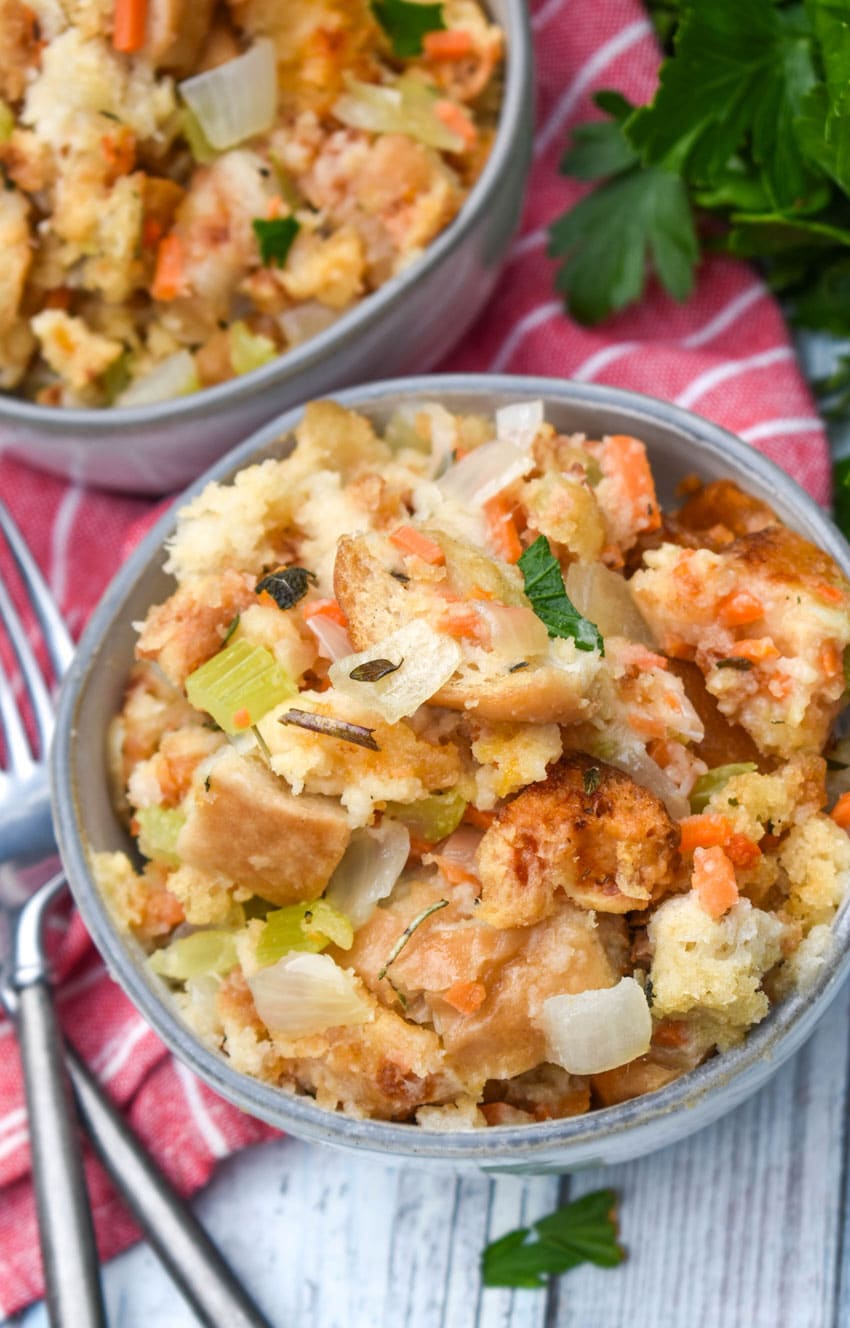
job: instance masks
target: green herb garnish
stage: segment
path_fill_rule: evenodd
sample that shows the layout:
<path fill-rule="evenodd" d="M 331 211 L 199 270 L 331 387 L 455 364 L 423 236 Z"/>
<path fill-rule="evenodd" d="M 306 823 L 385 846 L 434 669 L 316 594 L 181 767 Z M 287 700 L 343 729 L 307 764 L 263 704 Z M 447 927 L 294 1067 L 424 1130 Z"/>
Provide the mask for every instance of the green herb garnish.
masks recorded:
<path fill-rule="evenodd" d="M 525 592 L 536 614 L 545 625 L 551 638 L 573 639 L 578 649 L 586 651 L 598 650 L 604 656 L 604 643 L 598 627 L 579 613 L 567 595 L 559 563 L 552 553 L 547 539 L 542 534 L 524 552 L 517 562 L 525 581 Z"/>
<path fill-rule="evenodd" d="M 300 601 L 307 593 L 310 584 L 316 582 L 315 574 L 299 566 L 279 567 L 262 577 L 255 586 L 256 594 L 268 593 L 280 609 L 287 610 Z"/>
<path fill-rule="evenodd" d="M 391 42 L 394 54 L 403 59 L 420 55 L 423 50 L 423 38 L 428 32 L 445 29 L 446 25 L 443 16 L 443 7 L 441 3 L 418 3 L 414 0 L 372 0 L 371 7 L 375 17 Z"/>
<path fill-rule="evenodd" d="M 731 668 L 739 671 L 750 671 L 754 666 L 752 661 L 746 658 L 733 656 L 716 660 L 716 667 L 719 669 Z"/>
<path fill-rule="evenodd" d="M 582 775 L 584 791 L 587 796 L 592 796 L 598 789 L 601 782 L 601 772 L 599 768 L 594 766 L 585 770 Z"/>
<path fill-rule="evenodd" d="M 616 113 L 619 118 L 580 126 L 574 133 L 573 146 L 562 159 L 561 172 L 583 179 L 611 177 L 606 185 L 589 194 L 550 227 L 549 256 L 563 260 L 555 284 L 564 295 L 571 314 L 581 322 L 594 324 L 642 297 L 650 266 L 673 297 L 684 300 L 693 288 L 693 271 L 699 250 L 685 187 L 678 177 L 663 169 L 643 166 L 624 134 L 620 120 L 629 115 L 633 107 L 617 94 L 605 93 L 596 98 L 597 104 Z"/>
<path fill-rule="evenodd" d="M 595 322 L 641 297 L 651 272 L 676 299 L 689 294 L 700 252 L 720 250 L 759 261 L 771 286 L 785 296 L 787 309 L 799 324 L 845 337 L 850 335 L 850 32 L 847 5 L 831 0 L 780 3 L 776 0 L 653 0 L 649 7 L 659 15 L 667 53 L 652 104 L 633 109 L 618 92 L 601 92 L 596 99 L 609 121 L 578 126 L 561 169 L 568 175 L 605 182 L 551 227 L 552 253 L 566 260 L 557 278 L 572 313 L 584 322 Z M 845 392 L 850 377 L 845 366 L 827 390 Z M 710 214 L 710 225 L 694 225 L 701 212 Z"/>
<path fill-rule="evenodd" d="M 268 219 L 255 218 L 251 223 L 258 242 L 263 266 L 276 266 L 282 268 L 285 264 L 293 243 L 300 229 L 300 224 L 294 216 Z"/>
<path fill-rule="evenodd" d="M 484 1286 L 538 1289 L 546 1285 L 544 1278 L 564 1273 L 588 1261 L 601 1267 L 614 1267 L 624 1259 L 624 1251 L 617 1241 L 618 1228 L 614 1211 L 617 1197 L 615 1191 L 607 1189 L 588 1194 L 564 1206 L 528 1227 L 514 1230 L 487 1246 L 482 1255 L 481 1266 Z"/>

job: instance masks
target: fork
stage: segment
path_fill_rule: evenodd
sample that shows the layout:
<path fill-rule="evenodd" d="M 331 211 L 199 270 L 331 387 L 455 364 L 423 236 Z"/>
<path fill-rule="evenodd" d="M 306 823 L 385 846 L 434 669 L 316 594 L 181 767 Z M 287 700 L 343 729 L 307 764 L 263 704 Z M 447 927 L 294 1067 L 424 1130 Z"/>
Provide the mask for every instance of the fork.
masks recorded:
<path fill-rule="evenodd" d="M 80 1116 L 101 1159 L 151 1243 L 203 1323 L 211 1328 L 270 1328 L 193 1215 L 158 1170 L 73 1049 L 63 1043 L 50 994 L 50 972 L 42 937 L 44 918 L 66 884 L 61 871 L 33 891 L 35 866 L 56 853 L 45 760 L 53 728 L 53 709 L 50 694 L 8 590 L 0 578 L 0 613 L 30 702 L 38 739 L 33 751 L 0 660 L 0 735 L 5 738 L 7 770 L 0 769 L 0 998 L 15 1018 L 20 1042 L 30 1128 L 32 1159 L 49 1318 L 53 1328 L 106 1328 L 96 1248 L 67 1081 L 72 1081 Z M 41 628 L 53 672 L 59 680 L 73 657 L 73 644 L 32 555 L 4 505 L 0 501 L 0 525 Z"/>

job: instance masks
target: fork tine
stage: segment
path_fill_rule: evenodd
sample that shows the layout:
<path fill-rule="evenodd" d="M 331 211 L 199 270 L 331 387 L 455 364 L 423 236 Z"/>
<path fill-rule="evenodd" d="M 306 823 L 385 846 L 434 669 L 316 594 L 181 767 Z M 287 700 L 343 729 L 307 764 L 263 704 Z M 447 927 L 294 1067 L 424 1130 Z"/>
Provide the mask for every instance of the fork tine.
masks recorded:
<path fill-rule="evenodd" d="M 62 676 L 70 664 L 74 649 L 73 643 L 42 574 L 20 532 L 4 504 L 0 501 L 0 524 L 24 583 L 42 629 L 50 658 L 58 679 Z"/>
<path fill-rule="evenodd" d="M 22 778 L 30 774 L 35 767 L 25 729 L 16 706 L 7 674 L 0 661 L 0 730 L 5 735 L 9 772 L 13 778 Z"/>
<path fill-rule="evenodd" d="M 46 756 L 52 734 L 54 717 L 52 703 L 38 664 L 28 640 L 24 626 L 4 585 L 0 579 L 0 619 L 4 624 L 19 665 L 24 684 L 28 692 L 36 722 L 40 744 L 40 751 L 42 758 Z"/>

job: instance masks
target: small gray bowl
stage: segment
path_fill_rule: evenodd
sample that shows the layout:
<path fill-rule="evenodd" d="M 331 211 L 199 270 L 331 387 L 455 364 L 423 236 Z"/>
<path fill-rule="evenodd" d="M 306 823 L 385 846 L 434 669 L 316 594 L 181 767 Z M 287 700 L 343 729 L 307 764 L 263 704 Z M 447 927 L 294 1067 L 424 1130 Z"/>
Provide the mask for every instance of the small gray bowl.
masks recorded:
<path fill-rule="evenodd" d="M 223 1096 L 251 1114 L 300 1137 L 458 1171 L 555 1172 L 627 1160 L 676 1141 L 721 1116 L 758 1089 L 801 1044 L 838 991 L 850 968 L 850 910 L 843 909 L 834 926 L 836 945 L 813 986 L 774 1008 L 741 1046 L 716 1057 L 658 1092 L 578 1117 L 536 1124 L 447 1133 L 370 1120 L 354 1120 L 321 1109 L 308 1097 L 297 1097 L 239 1072 L 186 1028 L 165 985 L 148 971 L 141 948 L 118 933 L 93 880 L 89 862 L 90 851 L 130 849 L 130 839 L 112 810 L 106 767 L 106 728 L 120 704 L 136 636 L 131 624 L 172 591 L 173 581 L 163 573 L 163 541 L 173 530 L 180 500 L 161 518 L 112 583 L 86 629 L 62 691 L 52 759 L 55 822 L 64 865 L 82 915 L 113 976 L 172 1051 Z M 487 412 L 514 401 L 544 399 L 549 420 L 563 432 L 633 434 L 646 442 L 662 502 L 670 503 L 679 480 L 695 472 L 707 481 L 728 476 L 774 507 L 781 519 L 830 553 L 850 577 L 850 549 L 821 509 L 782 470 L 726 431 L 677 407 L 629 391 L 539 378 L 465 375 L 395 380 L 343 392 L 336 398 L 380 423 L 402 402 L 439 399 L 451 410 Z M 244 465 L 283 454 L 301 411 L 294 410 L 265 427 L 215 466 L 187 492 L 194 494 L 210 480 L 227 481 Z"/>
<path fill-rule="evenodd" d="M 342 316 L 333 326 L 258 370 L 193 395 L 141 408 L 65 409 L 40 406 L 0 392 L 0 449 L 33 465 L 89 485 L 137 493 L 162 494 L 184 486 L 258 426 L 299 403 L 374 377 L 430 370 L 456 344 L 490 296 L 520 216 L 531 152 L 533 75 L 532 44 L 527 0 L 487 0 L 488 7 L 507 36 L 506 78 L 498 130 L 487 165 L 454 222 L 431 243 L 420 259 Z"/>

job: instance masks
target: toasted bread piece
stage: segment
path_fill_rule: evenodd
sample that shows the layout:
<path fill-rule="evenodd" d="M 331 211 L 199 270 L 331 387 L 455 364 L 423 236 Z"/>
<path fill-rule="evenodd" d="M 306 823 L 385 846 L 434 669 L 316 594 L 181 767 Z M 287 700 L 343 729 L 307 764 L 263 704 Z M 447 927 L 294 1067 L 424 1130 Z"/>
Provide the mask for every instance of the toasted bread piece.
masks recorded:
<path fill-rule="evenodd" d="M 584 755 L 572 754 L 553 766 L 546 780 L 528 787 L 501 810 L 483 838 L 477 854 L 482 887 L 479 919 L 497 927 L 528 926 L 554 914 L 562 891 L 582 907 L 616 914 L 644 908 L 676 884 L 678 830 L 660 800 L 621 771 Z"/>
<path fill-rule="evenodd" d="M 599 663 L 594 653 L 574 652 L 576 658 L 560 664 L 551 659 L 532 661 L 516 672 L 508 672 L 503 664 L 494 660 L 491 667 L 480 649 L 474 659 L 464 663 L 453 678 L 436 692 L 430 702 L 454 710 L 474 710 L 479 717 L 497 721 L 572 724 L 590 716 L 593 706 L 587 694 Z M 416 558 L 407 559 L 406 581 L 398 580 L 386 555 L 387 541 L 381 537 L 364 535 L 340 539 L 333 578 L 336 597 L 348 620 L 350 637 L 357 650 L 366 650 L 409 621 L 435 611 L 440 604 L 431 581 L 414 577 Z M 565 654 L 572 643 L 564 642 Z"/>
<path fill-rule="evenodd" d="M 287 785 L 258 760 L 241 757 L 228 746 L 210 770 L 204 783 L 194 790 L 187 803 L 187 817 L 177 842 L 177 854 L 183 863 L 231 879 L 278 906 L 315 899 L 323 892 L 347 845 L 351 833 L 340 805 L 322 796 L 291 795 Z"/>
<path fill-rule="evenodd" d="M 181 688 L 188 675 L 220 650 L 229 627 L 236 615 L 256 601 L 253 578 L 233 570 L 228 570 L 195 579 L 182 586 L 163 603 L 152 607 L 148 613 L 136 646 L 137 658 L 156 661 L 169 681 Z"/>

